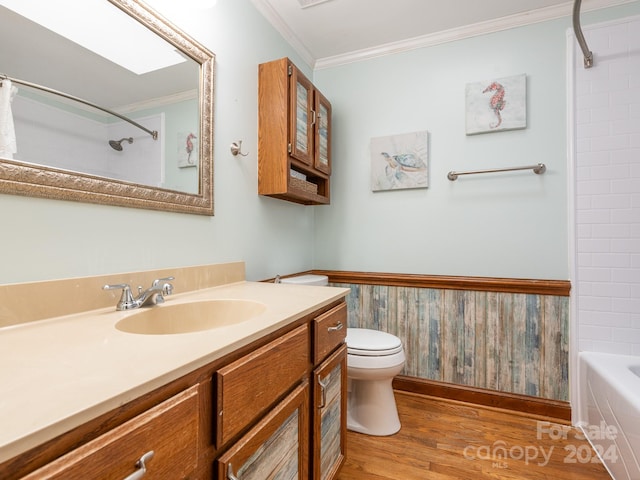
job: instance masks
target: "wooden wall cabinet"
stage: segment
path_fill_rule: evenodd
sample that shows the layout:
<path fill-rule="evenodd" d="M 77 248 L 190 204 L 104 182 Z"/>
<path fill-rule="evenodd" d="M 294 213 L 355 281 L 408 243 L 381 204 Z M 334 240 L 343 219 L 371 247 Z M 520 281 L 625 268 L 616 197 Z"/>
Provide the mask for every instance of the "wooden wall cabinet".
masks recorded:
<path fill-rule="evenodd" d="M 330 199 L 331 151 L 331 104 L 296 67 L 287 57 L 259 65 L 258 108 L 258 190 L 260 194 L 308 205 L 328 204 Z"/>

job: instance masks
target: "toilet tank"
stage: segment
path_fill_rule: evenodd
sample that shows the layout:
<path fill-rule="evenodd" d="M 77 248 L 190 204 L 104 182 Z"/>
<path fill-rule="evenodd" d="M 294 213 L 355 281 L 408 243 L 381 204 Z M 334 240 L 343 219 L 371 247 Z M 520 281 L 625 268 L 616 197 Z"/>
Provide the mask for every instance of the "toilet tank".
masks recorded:
<path fill-rule="evenodd" d="M 290 284 L 308 285 L 321 286 L 328 286 L 328 277 L 325 275 L 303 274 L 305 275 L 302 275 L 284 278 L 281 279 L 281 283 Z"/>

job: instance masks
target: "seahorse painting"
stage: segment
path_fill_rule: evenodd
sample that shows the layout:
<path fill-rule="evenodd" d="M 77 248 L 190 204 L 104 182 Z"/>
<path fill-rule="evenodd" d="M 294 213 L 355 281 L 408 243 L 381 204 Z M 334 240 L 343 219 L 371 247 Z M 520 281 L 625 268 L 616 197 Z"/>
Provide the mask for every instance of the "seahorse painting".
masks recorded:
<path fill-rule="evenodd" d="M 489 92 L 495 92 L 491 97 L 489 103 L 491 108 L 495 114 L 497 118 L 497 123 L 490 125 L 490 128 L 494 129 L 499 127 L 502 123 L 502 117 L 500 112 L 503 110 L 506 105 L 506 101 L 504 100 L 505 94 L 505 88 L 499 83 L 494 81 L 482 91 L 483 94 Z"/>
<path fill-rule="evenodd" d="M 466 134 L 470 135 L 526 128 L 526 73 L 509 77 L 493 78 L 466 84 L 465 92 L 466 96 Z"/>

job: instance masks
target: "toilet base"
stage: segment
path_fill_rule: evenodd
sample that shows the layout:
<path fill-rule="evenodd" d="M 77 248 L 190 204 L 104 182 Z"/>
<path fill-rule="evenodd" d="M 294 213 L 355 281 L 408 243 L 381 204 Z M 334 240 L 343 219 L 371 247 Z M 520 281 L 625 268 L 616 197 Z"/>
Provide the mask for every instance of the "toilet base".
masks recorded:
<path fill-rule="evenodd" d="M 392 378 L 380 380 L 364 380 L 348 379 L 348 388 L 347 429 L 352 431 L 375 436 L 387 436 L 397 433 L 401 427 L 392 386 Z"/>

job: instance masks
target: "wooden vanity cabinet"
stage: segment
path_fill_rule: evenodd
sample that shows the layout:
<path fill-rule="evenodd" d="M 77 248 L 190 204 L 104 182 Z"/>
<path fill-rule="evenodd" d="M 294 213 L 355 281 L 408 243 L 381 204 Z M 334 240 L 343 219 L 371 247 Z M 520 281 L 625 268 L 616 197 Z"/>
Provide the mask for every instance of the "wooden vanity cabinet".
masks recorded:
<path fill-rule="evenodd" d="M 258 190 L 260 194 L 308 205 L 328 204 L 330 199 L 331 149 L 331 104 L 297 68 L 287 57 L 259 65 L 258 108 Z"/>
<path fill-rule="evenodd" d="M 161 387 L 75 428 L 0 465 L 0 478 L 9 480 L 140 479 L 141 467 L 137 462 L 146 452 L 153 451 L 153 457 L 147 461 L 144 479 L 216 479 L 220 480 L 273 478 L 264 472 L 287 474 L 285 478 L 333 480 L 344 459 L 346 412 L 346 351 L 344 347 L 346 328 L 346 303 L 342 300 L 304 316 L 290 325 L 256 340 Z"/>
<path fill-rule="evenodd" d="M 187 479 L 195 472 L 197 465 L 199 415 L 198 386 L 196 385 L 180 393 L 108 432 L 24 477 L 23 480 L 71 480 L 140 478 L 145 468 L 144 479 Z M 148 459 L 141 465 L 140 460 L 145 454 Z"/>

